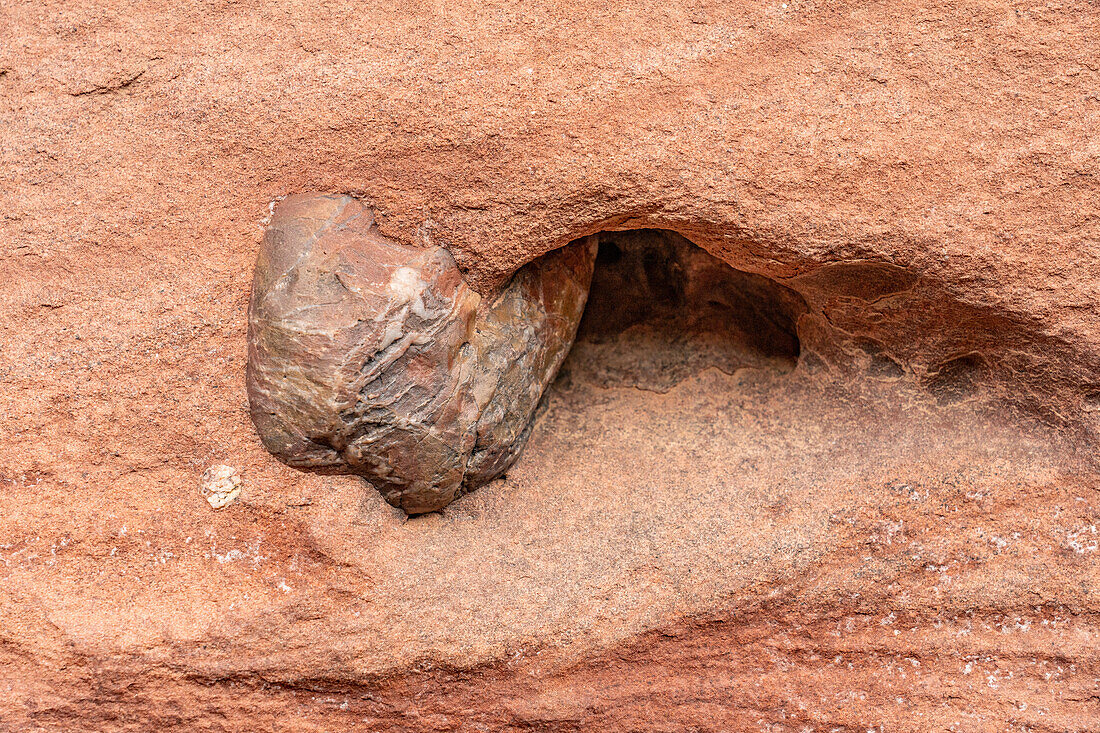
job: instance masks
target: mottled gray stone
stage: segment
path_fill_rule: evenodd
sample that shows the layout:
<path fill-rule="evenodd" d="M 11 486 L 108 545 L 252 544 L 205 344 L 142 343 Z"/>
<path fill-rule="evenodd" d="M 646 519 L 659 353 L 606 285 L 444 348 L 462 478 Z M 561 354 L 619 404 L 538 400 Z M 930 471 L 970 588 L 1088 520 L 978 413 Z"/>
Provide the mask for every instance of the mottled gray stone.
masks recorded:
<path fill-rule="evenodd" d="M 525 266 L 495 295 L 485 299 L 467 286 L 451 255 L 442 247 L 423 249 L 401 245 L 380 235 L 368 208 L 349 196 L 305 195 L 289 197 L 280 204 L 266 233 L 257 262 L 249 315 L 248 388 L 252 417 L 266 448 L 285 463 L 302 469 L 362 475 L 392 503 L 413 514 L 442 508 L 457 496 L 499 476 L 515 460 L 525 441 L 534 411 L 570 347 L 585 304 L 595 257 L 595 241 L 587 241 L 552 252 Z"/>

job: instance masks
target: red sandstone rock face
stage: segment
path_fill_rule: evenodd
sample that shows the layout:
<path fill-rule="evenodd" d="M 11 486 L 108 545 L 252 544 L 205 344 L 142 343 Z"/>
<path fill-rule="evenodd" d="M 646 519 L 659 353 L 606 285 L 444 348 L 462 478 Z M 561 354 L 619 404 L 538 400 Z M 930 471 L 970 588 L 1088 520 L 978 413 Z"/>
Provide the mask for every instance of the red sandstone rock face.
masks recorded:
<path fill-rule="evenodd" d="M 1100 711 L 1097 429 L 1100 425 L 1100 149 L 1100 16 L 1093 4 L 897 3 L 466 3 L 438 6 L 25 3 L 0 8 L 0 421 L 0 730 L 83 730 L 1094 730 Z M 796 319 L 797 367 L 741 337 L 742 325 L 673 332 L 663 312 L 628 326 L 642 341 L 608 332 L 609 319 L 586 324 L 508 478 L 490 483 L 439 513 L 408 520 L 354 477 L 305 474 L 273 459 L 250 424 L 245 388 L 247 298 L 265 221 L 276 198 L 311 190 L 350 194 L 370 204 L 383 236 L 424 253 L 444 246 L 471 288 L 486 298 L 534 259 L 597 231 L 671 230 L 731 267 L 769 303 L 786 287 L 806 305 Z M 198 487 L 213 464 L 239 472 L 240 499 L 214 510 Z M 676 278 L 618 281 L 596 268 L 593 302 L 616 302 L 599 283 L 626 282 L 635 295 Z M 692 299 L 686 313 L 725 307 Z"/>

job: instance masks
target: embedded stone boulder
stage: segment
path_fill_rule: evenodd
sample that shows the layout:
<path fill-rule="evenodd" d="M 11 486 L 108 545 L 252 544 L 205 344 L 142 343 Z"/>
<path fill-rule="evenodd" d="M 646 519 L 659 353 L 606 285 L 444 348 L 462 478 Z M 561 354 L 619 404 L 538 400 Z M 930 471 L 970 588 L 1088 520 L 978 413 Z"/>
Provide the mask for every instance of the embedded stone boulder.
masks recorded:
<path fill-rule="evenodd" d="M 299 195 L 286 198 L 277 209 L 264 236 L 255 271 L 249 315 L 247 383 L 251 415 L 266 448 L 283 462 L 302 469 L 360 475 L 374 485 L 390 503 L 411 514 L 438 510 L 463 493 L 500 476 L 520 454 L 537 404 L 571 346 L 586 300 L 595 258 L 595 241 L 584 241 L 550 253 L 522 267 L 505 286 L 486 298 L 468 286 L 447 249 L 406 247 L 381 235 L 369 208 L 353 197 L 340 195 Z"/>

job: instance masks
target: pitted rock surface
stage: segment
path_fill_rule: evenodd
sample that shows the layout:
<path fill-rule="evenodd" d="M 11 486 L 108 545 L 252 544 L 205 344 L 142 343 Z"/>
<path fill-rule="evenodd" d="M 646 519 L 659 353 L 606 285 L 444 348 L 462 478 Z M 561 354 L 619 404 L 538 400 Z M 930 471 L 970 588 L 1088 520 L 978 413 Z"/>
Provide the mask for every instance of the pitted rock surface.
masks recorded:
<path fill-rule="evenodd" d="M 267 449 L 290 466 L 327 472 L 359 474 L 370 481 L 391 503 L 412 514 L 440 509 L 461 494 L 499 476 L 515 460 L 523 446 L 534 410 L 572 343 L 586 299 L 595 255 L 594 242 L 580 243 L 549 254 L 522 268 L 504 288 L 487 300 L 468 287 L 451 255 L 442 247 L 421 249 L 397 244 L 379 234 L 370 210 L 351 196 L 299 194 L 281 202 L 265 235 L 256 266 L 249 318 L 248 389 L 253 420 Z"/>

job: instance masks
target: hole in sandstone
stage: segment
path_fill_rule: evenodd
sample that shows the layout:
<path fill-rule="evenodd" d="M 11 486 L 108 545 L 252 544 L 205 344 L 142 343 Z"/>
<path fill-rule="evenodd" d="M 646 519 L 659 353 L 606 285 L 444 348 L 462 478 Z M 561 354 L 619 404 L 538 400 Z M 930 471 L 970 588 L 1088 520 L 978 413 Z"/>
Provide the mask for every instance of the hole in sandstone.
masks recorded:
<path fill-rule="evenodd" d="M 853 343 L 866 357 L 865 371 L 869 377 L 880 379 L 900 379 L 904 374 L 904 369 L 899 362 L 886 352 L 882 344 L 874 339 L 863 337 L 854 339 Z"/>
<path fill-rule="evenodd" d="M 631 387 L 664 393 L 683 380 L 712 366 L 729 375 L 742 368 L 766 369 L 784 373 L 794 369 L 801 350 L 795 322 L 808 308 L 799 294 L 763 276 L 739 271 L 672 231 L 649 229 L 602 233 L 590 292 L 575 344 L 562 370 L 568 379 L 589 382 L 602 387 Z"/>
<path fill-rule="evenodd" d="M 1100 413 L 1100 390 L 1094 390 L 1086 393 L 1083 397 L 1083 407 L 1086 412 L 1095 413 Z"/>
<path fill-rule="evenodd" d="M 973 395 L 983 380 L 988 367 L 986 360 L 980 353 L 969 353 L 949 359 L 934 367 L 924 379 L 925 386 L 942 403 L 951 403 L 966 399 Z"/>

